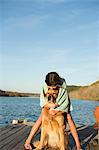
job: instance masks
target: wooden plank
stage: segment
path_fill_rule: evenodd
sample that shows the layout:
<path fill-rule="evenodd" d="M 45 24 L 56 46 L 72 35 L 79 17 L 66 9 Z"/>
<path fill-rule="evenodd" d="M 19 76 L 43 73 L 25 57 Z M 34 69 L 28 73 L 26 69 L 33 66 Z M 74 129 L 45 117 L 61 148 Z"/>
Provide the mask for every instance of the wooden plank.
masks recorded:
<path fill-rule="evenodd" d="M 89 127 L 85 125 L 77 127 L 76 126 L 77 131 L 83 130 Z"/>
<path fill-rule="evenodd" d="M 94 138 L 93 137 L 89 143 L 89 147 L 93 148 L 95 150 L 99 150 L 99 134 L 97 134 Z M 98 130 L 98 132 L 99 132 L 99 131 Z"/>
<path fill-rule="evenodd" d="M 25 131 L 21 131 L 21 132 L 18 137 L 18 139 L 16 135 L 13 140 L 8 144 L 7 145 L 6 147 L 2 148 L 2 150 L 6 149 L 10 149 L 13 150 L 11 149 L 16 150 L 23 150 L 24 149 L 24 145 L 25 141 L 27 138 L 30 131 L 31 127 L 28 127 L 27 125 L 27 129 Z M 40 131 L 39 129 L 36 135 L 35 135 L 33 139 L 37 139 L 38 135 L 40 136 Z"/>
<path fill-rule="evenodd" d="M 26 140 L 31 129 L 31 127 L 22 125 L 18 126 L 20 125 L 16 125 L 15 128 L 12 128 L 11 126 L 11 130 L 9 130 L 5 128 L 6 132 L 7 131 L 9 132 L 4 135 L 6 136 L 0 137 L 3 139 L 0 144 L 0 150 L 24 150 L 24 146 L 25 140 Z M 86 150 L 86 148 L 89 143 L 94 137 L 98 135 L 98 130 L 96 130 L 92 127 L 94 126 L 80 126 L 82 127 L 77 127 L 78 135 L 79 133 L 79 138 L 80 138 L 83 149 Z M 73 139 L 69 129 L 68 130 L 68 131 L 71 143 L 70 144 L 71 149 L 74 150 L 75 148 L 75 144 L 74 139 Z M 40 128 L 37 133 L 34 137 L 32 141 L 39 140 L 40 138 Z M 4 132 L 4 130 L 1 130 L 1 132 Z"/>
<path fill-rule="evenodd" d="M 18 126 L 20 125 L 16 126 L 11 126 L 11 127 L 7 133 L 7 130 L 5 134 L 3 134 L 5 133 L 1 134 L 0 138 L 1 136 L 0 141 L 1 143 L 4 139 L 5 140 L 14 134 L 15 134 L 21 130 L 23 130 L 21 129 L 25 127 L 25 125 L 21 126 L 23 125 Z M 1 131 L 1 133 L 2 133 L 2 132 Z M 1 144 L 0 143 L 0 145 L 1 145 Z"/>
<path fill-rule="evenodd" d="M 23 149 L 22 150 L 24 149 L 24 145 L 23 147 L 25 140 L 24 140 L 22 141 L 20 142 L 22 143 L 18 143 L 18 145 L 12 149 L 14 150 L 21 149 L 19 150 Z M 82 147 L 84 143 L 85 145 L 85 141 L 86 143 L 92 136 L 91 134 L 89 137 L 85 138 L 82 144 Z M 73 144 L 75 145 L 70 145 L 71 149 L 76 150 L 75 143 Z M 40 139 L 36 137 L 38 136 L 36 134 L 35 140 L 33 137 L 33 141 L 36 140 Z M 83 130 L 89 127 L 86 126 L 85 128 L 82 128 Z M 69 136 L 71 136 L 70 132 L 69 131 Z M 80 127 L 79 129 L 81 130 Z M 40 138 L 40 133 L 39 136 Z M 50 150 L 49 148 L 48 150 Z M 83 131 L 82 130 L 82 132 L 83 132 Z M 71 140 L 71 137 L 70 138 Z M 87 144 L 88 144 L 89 143 L 87 143 Z"/>
<path fill-rule="evenodd" d="M 8 128 L 12 125 L 7 125 L 5 126 L 0 128 L 0 132 L 6 129 L 7 128 Z"/>
<path fill-rule="evenodd" d="M 15 148 L 18 144 L 19 146 L 19 144 L 21 141 L 25 142 L 26 136 L 30 131 L 31 130 L 27 127 L 23 130 L 22 131 L 22 132 L 14 137 L 12 141 L 5 146 L 5 149 L 10 149 L 8 150 Z M 24 145 L 22 144 L 20 145 L 22 146 Z M 2 150 L 4 150 L 3 148 Z"/>
<path fill-rule="evenodd" d="M 19 124 L 18 125 L 12 125 L 4 129 L 6 129 L 0 132 L 0 137 L 1 137 L 5 135 L 5 136 L 9 134 L 11 134 L 12 129 L 13 131 L 17 129 L 18 130 L 19 129 L 22 128 L 22 125 Z M 6 134 L 6 135 L 5 134 Z"/>
<path fill-rule="evenodd" d="M 20 138 L 20 142 L 19 140 L 18 144 L 12 146 L 11 144 L 12 149 L 10 150 L 24 150 L 24 147 L 25 141 L 27 138 L 28 133 L 26 132 L 27 133 L 23 136 L 22 141 Z"/>
<path fill-rule="evenodd" d="M 78 132 L 80 138 L 83 139 L 84 139 L 94 133 L 97 134 L 97 130 L 94 129 L 93 126 L 88 126 L 88 127 L 79 131 Z"/>
<path fill-rule="evenodd" d="M 3 147 L 7 146 L 5 145 L 10 145 L 8 144 L 13 142 L 11 141 L 15 142 L 13 141 L 15 138 L 15 137 L 19 138 L 17 137 L 24 132 L 25 128 L 28 128 L 25 126 L 21 126 L 19 130 L 18 128 L 18 131 L 16 126 L 16 130 L 12 131 L 14 130 L 11 131 L 10 136 L 9 134 L 6 138 L 5 136 L 5 140 L 4 138 L 0 143 L 0 149 Z"/>
<path fill-rule="evenodd" d="M 96 130 L 92 127 L 94 126 L 88 126 L 87 128 L 78 132 L 80 139 L 83 149 L 85 149 L 88 144 L 91 140 L 92 139 L 98 134 L 98 130 Z"/>
<path fill-rule="evenodd" d="M 10 126 L 9 124 L 9 126 L 2 128 L 1 128 L 0 132 L 0 136 L 1 136 L 10 130 L 12 130 L 10 129 L 14 127 L 12 125 Z"/>
<path fill-rule="evenodd" d="M 24 150 L 24 147 L 25 141 L 27 138 L 29 134 L 30 133 L 26 133 L 26 134 L 20 142 L 15 146 L 14 146 L 12 150 Z M 32 144 L 32 142 L 40 139 L 40 128 L 34 136 L 31 142 Z"/>

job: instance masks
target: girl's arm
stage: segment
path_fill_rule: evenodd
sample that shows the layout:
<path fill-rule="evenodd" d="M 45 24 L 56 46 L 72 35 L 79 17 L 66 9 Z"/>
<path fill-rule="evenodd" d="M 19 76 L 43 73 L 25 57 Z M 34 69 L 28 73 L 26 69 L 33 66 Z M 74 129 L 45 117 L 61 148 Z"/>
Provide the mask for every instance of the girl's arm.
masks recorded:
<path fill-rule="evenodd" d="M 69 125 L 70 129 L 75 141 L 77 150 L 81 150 L 81 146 L 78 135 L 76 128 L 76 126 L 74 122 L 70 113 L 68 113 L 67 116 L 67 121 Z"/>
<path fill-rule="evenodd" d="M 33 137 L 39 128 L 42 122 L 41 114 L 38 119 L 32 128 L 30 133 L 26 141 L 24 146 L 25 146 L 26 149 L 30 149 L 31 150 L 32 148 L 30 144 Z"/>

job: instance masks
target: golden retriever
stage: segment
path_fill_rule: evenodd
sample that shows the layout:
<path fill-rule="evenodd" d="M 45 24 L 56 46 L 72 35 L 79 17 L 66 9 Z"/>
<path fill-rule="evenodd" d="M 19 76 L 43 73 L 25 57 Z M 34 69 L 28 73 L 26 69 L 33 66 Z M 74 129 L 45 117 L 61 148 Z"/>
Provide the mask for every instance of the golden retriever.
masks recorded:
<path fill-rule="evenodd" d="M 41 134 L 41 138 L 39 142 L 35 142 L 34 145 L 36 148 L 36 150 L 38 149 L 42 149 L 43 148 L 48 147 L 52 149 L 67 150 L 68 150 L 68 141 L 69 143 L 67 132 L 65 135 L 65 128 L 64 117 L 64 113 L 63 113 L 59 111 L 56 115 L 52 115 L 48 112 L 51 110 L 47 107 L 44 107 L 42 110 L 42 121 Z M 50 103 L 56 103 L 56 99 L 58 95 L 59 89 L 58 87 L 50 87 L 49 86 L 48 91 L 46 95 L 46 101 L 47 105 L 48 103 L 52 104 Z"/>

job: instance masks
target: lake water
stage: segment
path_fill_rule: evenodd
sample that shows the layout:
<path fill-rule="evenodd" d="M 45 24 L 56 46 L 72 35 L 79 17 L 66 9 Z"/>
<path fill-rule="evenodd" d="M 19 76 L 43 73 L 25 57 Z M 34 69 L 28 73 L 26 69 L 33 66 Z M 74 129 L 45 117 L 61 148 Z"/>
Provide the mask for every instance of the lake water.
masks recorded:
<path fill-rule="evenodd" d="M 0 97 L 0 127 L 4 126 L 8 124 L 14 119 L 23 118 L 21 119 L 26 119 L 30 121 L 36 121 L 41 112 L 41 109 L 39 105 L 39 98 L 35 98 L 21 97 Z M 76 124 L 93 125 L 95 121 L 94 117 L 93 112 L 96 106 L 99 106 L 99 102 L 97 101 L 79 100 L 71 100 L 71 102 L 73 106 L 72 116 Z"/>

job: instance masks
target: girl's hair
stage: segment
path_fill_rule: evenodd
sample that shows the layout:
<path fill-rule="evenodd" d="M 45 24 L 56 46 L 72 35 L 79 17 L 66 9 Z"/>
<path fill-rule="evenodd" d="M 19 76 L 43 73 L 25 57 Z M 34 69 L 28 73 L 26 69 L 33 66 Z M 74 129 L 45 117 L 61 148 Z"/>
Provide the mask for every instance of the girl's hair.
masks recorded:
<path fill-rule="evenodd" d="M 49 72 L 46 76 L 45 81 L 48 86 L 52 86 L 61 85 L 61 77 L 57 74 L 59 73 L 53 72 Z"/>

